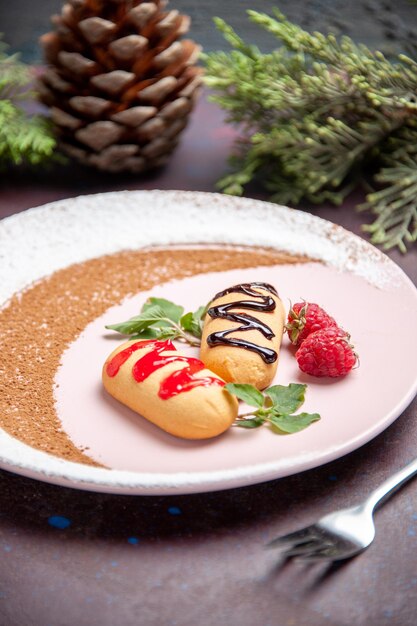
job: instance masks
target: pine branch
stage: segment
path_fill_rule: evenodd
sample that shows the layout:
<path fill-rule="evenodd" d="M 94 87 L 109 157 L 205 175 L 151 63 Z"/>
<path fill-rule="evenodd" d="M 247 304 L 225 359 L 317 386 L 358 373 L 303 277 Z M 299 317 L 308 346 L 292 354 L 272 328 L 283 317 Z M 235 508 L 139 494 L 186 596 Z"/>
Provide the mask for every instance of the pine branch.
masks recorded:
<path fill-rule="evenodd" d="M 376 182 L 386 185 L 383 189 L 367 194 L 367 202 L 359 206 L 359 210 L 370 210 L 378 217 L 373 224 L 364 226 L 364 230 L 370 233 L 372 242 L 382 245 L 385 250 L 397 246 L 404 253 L 407 249 L 405 243 L 413 243 L 417 241 L 417 125 L 413 127 L 406 127 L 401 129 L 396 136 L 391 137 L 387 148 L 388 152 L 383 159 L 386 164 L 375 177 Z"/>
<path fill-rule="evenodd" d="M 55 146 L 55 141 L 50 132 L 46 121 L 38 116 L 27 117 L 24 112 L 14 105 L 8 100 L 0 100 L 0 165 L 5 165 L 11 163 L 18 165 L 25 161 L 34 165 L 51 156 Z"/>
<path fill-rule="evenodd" d="M 365 167 L 382 168 L 375 181 L 390 186 L 396 202 L 396 194 L 408 193 L 408 181 L 416 164 L 407 162 L 407 170 L 395 170 L 396 151 L 400 151 L 400 159 L 415 139 L 400 133 L 405 127 L 409 128 L 417 113 L 417 62 L 403 54 L 394 62 L 387 60 L 381 52 L 372 50 L 344 36 L 339 42 L 333 34 L 309 33 L 289 21 L 276 9 L 273 17 L 249 10 L 249 19 L 276 36 L 282 45 L 269 54 L 263 54 L 253 46 L 248 46 L 222 19 L 215 22 L 234 49 L 230 53 L 216 52 L 204 56 L 207 83 L 215 92 L 212 99 L 227 111 L 227 121 L 239 125 L 242 135 L 231 163 L 233 170 L 218 183 L 226 193 L 243 194 L 246 185 L 254 179 L 259 180 L 272 195 L 272 200 L 282 203 L 298 204 L 303 199 L 313 202 L 329 201 L 339 205 L 362 178 Z M 395 245 L 404 250 L 407 243 L 415 241 L 412 211 L 408 202 L 402 201 L 381 210 L 381 197 L 370 194 L 367 206 L 377 217 L 375 224 L 367 228 L 374 240 L 389 248 Z"/>
<path fill-rule="evenodd" d="M 0 40 L 0 169 L 12 164 L 20 164 L 24 162 L 31 164 L 37 164 L 53 156 L 56 143 L 47 121 L 40 116 L 28 116 L 18 103 L 33 98 L 31 85 L 32 79 L 28 68 L 18 60 L 17 55 L 8 56 L 5 51 L 5 45 Z"/>

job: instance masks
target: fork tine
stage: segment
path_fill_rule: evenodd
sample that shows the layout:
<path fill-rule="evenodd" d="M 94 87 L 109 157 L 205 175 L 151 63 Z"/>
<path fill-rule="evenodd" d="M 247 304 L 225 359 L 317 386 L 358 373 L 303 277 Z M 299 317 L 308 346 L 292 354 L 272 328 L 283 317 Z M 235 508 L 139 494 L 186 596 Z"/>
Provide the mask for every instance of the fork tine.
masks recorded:
<path fill-rule="evenodd" d="M 302 559 L 307 559 L 311 555 L 317 554 L 320 548 L 320 544 L 315 541 L 312 541 L 304 543 L 289 548 L 283 552 L 284 556 L 288 558 L 293 557 L 298 557 Z"/>
<path fill-rule="evenodd" d="M 331 561 L 338 560 L 337 557 L 338 550 L 335 551 L 335 546 L 329 545 L 316 546 L 316 549 L 304 554 L 300 553 L 297 555 L 297 559 L 310 562 Z"/>
<path fill-rule="evenodd" d="M 315 538 L 312 527 L 306 527 L 296 531 L 277 537 L 269 542 L 266 546 L 267 548 L 280 547 L 284 548 L 289 544 L 297 545 L 308 542 Z"/>

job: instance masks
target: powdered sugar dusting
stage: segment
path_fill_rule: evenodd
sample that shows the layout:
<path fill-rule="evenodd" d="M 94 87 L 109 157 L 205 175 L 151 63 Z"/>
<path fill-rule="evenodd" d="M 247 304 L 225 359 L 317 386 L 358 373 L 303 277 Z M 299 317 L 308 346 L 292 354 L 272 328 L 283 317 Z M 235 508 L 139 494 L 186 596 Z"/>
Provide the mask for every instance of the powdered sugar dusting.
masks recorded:
<path fill-rule="evenodd" d="M 373 284 L 381 287 L 396 283 L 402 271 L 385 255 L 364 240 L 331 223 L 307 213 L 261 201 L 199 192 L 165 191 L 127 191 L 86 196 L 55 202 L 7 218 L 0 223 L 0 258 L 3 269 L 3 277 L 0 286 L 0 302 L 6 301 L 12 294 L 38 279 L 70 264 L 126 249 L 136 249 L 154 245 L 161 246 L 176 244 L 231 244 L 270 247 L 294 254 L 301 254 L 364 277 Z"/>

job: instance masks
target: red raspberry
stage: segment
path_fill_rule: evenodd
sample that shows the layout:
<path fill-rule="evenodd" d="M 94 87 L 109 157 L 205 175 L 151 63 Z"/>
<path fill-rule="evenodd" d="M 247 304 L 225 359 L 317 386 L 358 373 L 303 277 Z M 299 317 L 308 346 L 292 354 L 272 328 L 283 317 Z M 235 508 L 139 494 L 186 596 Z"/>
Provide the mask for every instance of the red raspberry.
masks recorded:
<path fill-rule="evenodd" d="M 331 327 L 337 327 L 336 321 L 321 307 L 318 304 L 306 302 L 300 302 L 293 305 L 289 312 L 286 327 L 290 340 L 294 345 L 299 346 L 305 339 L 310 334 L 321 329 Z"/>
<path fill-rule="evenodd" d="M 357 356 L 352 346 L 349 341 L 350 337 L 345 331 L 336 327 L 330 327 L 330 328 L 318 330 L 307 337 L 297 351 L 295 355 L 299 366 L 302 371 L 311 375 L 321 377 L 327 376 L 332 377 L 338 377 L 346 375 L 353 367 L 357 361 Z"/>

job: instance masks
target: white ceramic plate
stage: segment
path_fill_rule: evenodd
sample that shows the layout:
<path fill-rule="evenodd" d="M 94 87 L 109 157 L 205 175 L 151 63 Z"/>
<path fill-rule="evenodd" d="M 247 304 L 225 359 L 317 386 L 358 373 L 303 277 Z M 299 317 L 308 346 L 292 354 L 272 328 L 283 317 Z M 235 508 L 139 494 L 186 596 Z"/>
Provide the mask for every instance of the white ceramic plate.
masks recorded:
<path fill-rule="evenodd" d="M 417 349 L 417 327 L 409 324 L 407 337 L 400 336 L 395 323 L 400 316 L 415 320 L 417 309 L 417 290 L 403 272 L 390 259 L 363 240 L 335 225 L 305 213 L 259 201 L 195 192 L 123 192 L 81 197 L 54 203 L 5 219 L 0 224 L 0 303 L 35 280 L 71 264 L 122 250 L 171 245 L 260 245 L 321 260 L 325 263 L 237 270 L 197 276 L 171 282 L 125 301 L 88 326 L 63 355 L 57 397 L 57 410 L 66 432 L 79 447 L 89 446 L 89 455 L 112 469 L 104 469 L 66 461 L 30 447 L 0 430 L 0 466 L 20 474 L 66 486 L 124 494 L 161 494 L 203 492 L 252 484 L 296 473 L 331 461 L 363 445 L 391 424 L 411 402 L 417 390 L 417 364 L 413 358 Z M 307 400 L 303 409 L 321 413 L 322 419 L 301 433 L 287 436 L 276 435 L 264 428 L 252 432 L 236 428 L 210 442 L 183 442 L 168 435 L 108 398 L 100 389 L 101 362 L 113 348 L 104 334 L 104 325 L 134 314 L 149 294 L 169 298 L 191 309 L 207 301 L 220 289 L 249 279 L 275 283 L 285 303 L 302 298 L 322 303 L 351 334 L 360 355 L 360 367 L 341 380 L 333 381 L 309 378 L 300 374 L 289 346 L 284 341 L 276 383 L 308 382 Z M 81 371 L 78 365 L 86 349 L 98 367 Z M 89 420 L 79 420 L 82 414 L 89 414 Z"/>

